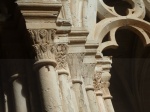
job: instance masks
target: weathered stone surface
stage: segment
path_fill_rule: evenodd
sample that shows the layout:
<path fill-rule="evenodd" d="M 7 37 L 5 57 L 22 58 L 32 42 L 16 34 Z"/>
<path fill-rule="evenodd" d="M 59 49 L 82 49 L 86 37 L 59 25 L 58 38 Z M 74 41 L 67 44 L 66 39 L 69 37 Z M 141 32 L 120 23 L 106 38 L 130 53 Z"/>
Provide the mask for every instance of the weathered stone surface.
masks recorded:
<path fill-rule="evenodd" d="M 10 104 L 12 99 L 14 100 L 13 108 L 15 112 L 70 112 L 113 112 L 115 111 L 111 100 L 113 96 L 109 90 L 111 75 L 110 70 L 111 68 L 113 52 L 109 52 L 109 57 L 105 50 L 121 47 L 116 37 L 117 32 L 121 29 L 127 29 L 135 33 L 141 40 L 144 46 L 150 46 L 150 22 L 145 21 L 144 17 L 150 17 L 150 4 L 149 0 L 141 0 L 111 1 L 108 2 L 104 0 L 19 0 L 16 2 L 19 6 L 13 4 L 16 9 L 19 13 L 15 15 L 16 11 L 11 11 L 10 4 L 3 2 L 5 1 L 0 2 L 0 36 L 2 36 L 0 43 L 0 52 L 0 58 L 10 57 L 11 58 L 16 58 L 19 54 L 25 58 L 33 58 L 26 63 L 24 70 L 24 65 L 20 65 L 14 61 L 14 63 L 3 61 L 1 68 L 3 68 L 3 63 L 4 63 L 8 66 L 4 69 L 0 69 L 2 78 L 1 80 L 5 80 L 2 84 L 0 91 L 3 95 L 5 100 L 3 108 L 5 108 L 5 112 L 11 112 L 11 108 Z M 130 9 L 126 6 L 122 8 L 127 8 L 125 17 L 117 12 L 116 7 L 119 3 L 125 3 L 130 5 Z M 19 35 L 23 28 L 14 24 L 24 22 L 24 35 L 26 39 Z M 17 51 L 12 51 L 10 46 L 6 44 L 15 45 Z M 13 32 L 13 37 L 5 31 L 8 28 L 12 29 L 8 32 Z M 5 89 L 2 89 L 6 87 L 11 88 L 10 93 Z M 17 43 L 26 43 L 26 45 L 22 45 Z M 39 100 L 34 99 L 39 95 Z M 126 38 L 122 34 L 120 38 Z M 38 93 L 33 92 L 34 88 Z M 20 8 L 20 13 L 17 8 L 18 7 Z M 41 107 L 38 107 L 38 101 Z M 112 3 L 116 1 L 116 5 Z M 24 48 L 27 51 L 24 53 Z M 27 82 L 24 86 L 24 81 Z M 9 24 L 4 25 L 5 22 Z M 32 47 L 30 49 L 25 47 Z M 28 62 L 31 64 L 28 66 Z M 13 72 L 10 75 L 9 72 Z M 21 19 L 16 19 L 17 18 L 23 18 Z"/>

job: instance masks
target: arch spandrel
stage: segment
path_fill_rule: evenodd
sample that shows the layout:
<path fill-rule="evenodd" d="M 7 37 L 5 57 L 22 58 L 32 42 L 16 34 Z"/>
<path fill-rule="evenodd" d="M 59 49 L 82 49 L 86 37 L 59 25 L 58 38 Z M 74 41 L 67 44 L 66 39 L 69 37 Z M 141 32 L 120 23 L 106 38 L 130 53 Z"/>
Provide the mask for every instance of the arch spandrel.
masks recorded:
<path fill-rule="evenodd" d="M 126 26 L 125 27 L 127 28 L 139 35 L 144 45 L 148 45 L 150 42 L 149 36 L 146 32 L 146 31 L 149 32 L 150 30 L 150 23 L 147 22 L 143 20 L 135 18 L 119 17 L 116 17 L 112 18 L 108 18 L 104 20 L 103 20 L 96 25 L 94 37 L 97 41 L 98 39 L 99 45 L 98 52 L 103 52 L 101 51 L 107 48 L 113 47 L 113 48 L 118 46 L 115 39 L 115 33 L 118 28 Z M 109 41 L 102 43 L 102 39 L 103 40 L 105 36 L 110 30 L 110 41 Z"/>
<path fill-rule="evenodd" d="M 132 9 L 128 9 L 127 12 L 128 12 L 127 16 L 131 17 L 130 16 L 139 18 L 143 19 L 145 16 L 145 6 L 143 2 L 143 0 L 124 0 L 127 2 L 132 5 L 133 8 Z M 117 14 L 114 8 L 115 7 L 111 7 L 105 4 L 103 0 L 97 0 L 98 2 L 98 14 L 101 19 L 102 19 L 110 17 L 117 17 L 122 15 Z"/>

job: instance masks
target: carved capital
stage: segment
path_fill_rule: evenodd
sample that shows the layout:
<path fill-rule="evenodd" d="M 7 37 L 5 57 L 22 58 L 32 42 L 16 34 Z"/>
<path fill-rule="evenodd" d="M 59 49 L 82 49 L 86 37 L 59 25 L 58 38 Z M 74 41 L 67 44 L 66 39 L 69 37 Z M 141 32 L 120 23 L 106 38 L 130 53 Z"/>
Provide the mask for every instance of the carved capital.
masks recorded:
<path fill-rule="evenodd" d="M 57 44 L 56 47 L 56 58 L 57 64 L 56 68 L 58 71 L 63 70 L 67 70 L 67 65 L 68 67 L 67 62 L 67 58 L 68 46 L 65 44 Z"/>
<path fill-rule="evenodd" d="M 96 66 L 95 71 L 93 83 L 94 85 L 94 90 L 97 91 L 101 90 L 102 85 L 101 87 L 101 81 L 102 69 L 101 65 L 97 65 L 99 66 Z"/>
<path fill-rule="evenodd" d="M 30 29 L 28 30 L 32 39 L 35 45 L 36 44 L 48 43 L 49 44 L 54 42 L 52 41 L 55 35 L 56 31 L 57 30 L 51 29 Z"/>
<path fill-rule="evenodd" d="M 54 55 L 56 51 L 56 48 L 53 42 L 54 36 L 55 38 L 55 32 L 57 32 L 53 29 L 54 30 L 42 29 L 29 29 L 30 36 L 32 39 L 34 43 L 33 47 L 34 47 L 36 54 L 37 54 L 35 58 L 37 59 L 35 60 L 39 60 L 37 61 L 44 59 L 48 59 L 55 60 L 55 56 Z"/>
<path fill-rule="evenodd" d="M 94 87 L 95 92 L 96 91 L 101 89 L 101 73 L 97 73 L 95 74 L 94 75 L 94 82 L 93 80 Z"/>

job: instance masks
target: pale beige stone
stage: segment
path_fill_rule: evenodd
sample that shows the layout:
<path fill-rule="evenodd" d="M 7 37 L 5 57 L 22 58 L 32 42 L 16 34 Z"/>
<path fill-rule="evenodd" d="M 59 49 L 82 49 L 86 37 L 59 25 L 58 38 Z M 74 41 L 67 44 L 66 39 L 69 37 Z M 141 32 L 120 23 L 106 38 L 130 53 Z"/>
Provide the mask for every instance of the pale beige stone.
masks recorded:
<path fill-rule="evenodd" d="M 28 112 L 27 103 L 26 99 L 23 95 L 22 93 L 23 85 L 21 80 L 19 76 L 19 74 L 15 74 L 11 77 L 12 83 L 11 81 L 13 90 L 14 102 L 14 108 L 15 112 Z"/>
<path fill-rule="evenodd" d="M 127 16 L 130 17 L 135 17 L 143 19 L 145 16 L 145 6 L 143 0 L 131 0 L 133 1 L 127 0 L 127 2 L 131 4 L 133 7 L 132 9 L 128 9 L 128 11 Z M 118 17 L 122 15 L 117 14 L 114 8 L 114 7 L 107 6 L 103 1 L 104 0 L 97 0 L 98 4 L 97 2 L 98 6 L 98 14 L 99 18 L 104 19 L 104 18 L 113 17 Z"/>
<path fill-rule="evenodd" d="M 48 112 L 63 112 L 62 107 L 61 101 L 61 97 L 59 93 L 59 89 L 58 80 L 56 75 L 57 75 L 55 70 L 53 66 L 49 65 L 45 66 L 44 66 L 40 68 L 39 69 L 38 76 L 40 80 L 39 79 L 40 84 L 39 82 L 40 89 L 41 99 L 43 106 L 43 112 L 45 111 Z M 52 79 L 54 80 L 51 80 Z"/>
<path fill-rule="evenodd" d="M 109 88 L 109 81 L 111 77 L 110 70 L 112 61 L 111 57 L 103 56 L 102 51 L 111 48 L 117 48 L 118 46 L 115 37 L 116 31 L 120 28 L 125 28 L 130 30 L 137 34 L 142 41 L 144 46 L 148 46 L 150 43 L 150 33 L 146 33 L 150 31 L 150 23 L 149 23 L 142 19 L 144 18 L 147 11 L 149 17 L 150 10 L 149 5 L 149 0 L 127 0 L 127 2 L 133 6 L 132 9 L 128 9 L 128 13 L 127 16 L 122 16 L 118 14 L 113 7 L 108 6 L 101 0 L 18 0 L 17 2 L 25 19 L 26 25 L 31 38 L 33 41 L 33 46 L 36 53 L 35 60 L 34 69 L 36 70 L 38 79 L 38 84 L 41 101 L 42 108 L 42 112 L 115 112 L 113 105 L 111 101 L 112 97 Z M 22 85 L 18 83 L 15 79 L 12 83 L 14 90 L 16 106 L 16 112 L 27 112 L 27 108 L 24 100 L 20 94 L 22 87 Z M 109 33 L 109 41 L 103 42 L 104 37 Z M 19 106 L 19 103 L 23 103 L 23 107 Z M 96 23 L 97 18 L 101 20 Z M 6 110 L 8 108 L 6 103 Z M 20 110 L 24 108 L 24 110 Z"/>

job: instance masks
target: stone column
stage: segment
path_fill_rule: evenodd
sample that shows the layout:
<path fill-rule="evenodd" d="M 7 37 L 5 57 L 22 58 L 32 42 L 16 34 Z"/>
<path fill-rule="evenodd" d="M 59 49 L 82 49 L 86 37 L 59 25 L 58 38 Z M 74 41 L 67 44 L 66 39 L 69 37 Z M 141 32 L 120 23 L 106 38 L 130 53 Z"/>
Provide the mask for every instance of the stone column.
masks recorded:
<path fill-rule="evenodd" d="M 14 102 L 14 108 L 15 112 L 28 112 L 28 110 L 26 102 L 26 98 L 25 97 L 27 96 L 22 95 L 25 93 L 22 92 L 23 90 L 22 78 L 23 77 L 19 76 L 19 74 L 15 74 L 11 76 L 11 81 L 13 90 Z"/>
<path fill-rule="evenodd" d="M 90 112 L 89 105 L 87 103 L 89 102 L 86 102 L 86 94 L 84 93 L 87 93 L 83 91 L 85 91 L 85 87 L 83 90 L 82 72 L 83 74 L 83 61 L 84 53 L 70 53 L 68 57 L 68 62 L 70 70 L 72 82 L 73 84 L 73 89 L 75 93 L 77 103 L 79 110 L 79 112 Z"/>
<path fill-rule="evenodd" d="M 109 81 L 111 77 L 111 74 L 109 73 L 110 71 L 112 61 L 110 57 L 103 57 L 103 62 L 102 66 L 103 70 L 101 78 L 102 78 L 101 81 L 102 86 L 103 96 L 107 110 L 109 111 L 107 112 L 114 112 L 114 109 L 111 101 L 112 97 L 109 90 L 109 85 L 110 85 Z"/>
<path fill-rule="evenodd" d="M 4 94 L 4 99 L 5 103 L 4 101 L 5 104 L 5 108 L 4 106 L 5 109 L 4 110 L 6 111 L 4 112 L 8 112 L 8 104 L 7 95 Z"/>
<path fill-rule="evenodd" d="M 99 112 L 98 104 L 97 101 L 96 96 L 94 91 L 93 80 L 95 65 L 95 63 L 84 63 L 84 75 L 83 75 L 85 86 L 86 91 L 88 98 L 89 104 L 91 111 L 92 112 Z"/>
<path fill-rule="evenodd" d="M 55 30 L 49 29 L 30 29 L 29 32 L 31 35 L 32 39 L 34 43 L 33 47 L 35 48 L 36 54 L 36 61 L 34 65 L 35 70 L 38 72 L 39 85 L 39 89 L 41 97 L 41 101 L 43 109 L 41 110 L 44 112 L 62 112 L 62 106 L 60 94 L 59 89 L 58 81 L 58 77 L 55 69 L 56 65 L 55 55 L 57 50 L 56 51 L 56 47 L 54 44 L 52 40 L 54 38 Z"/>
<path fill-rule="evenodd" d="M 74 108 L 74 104 L 73 104 L 71 92 L 69 82 L 68 78 L 69 79 L 68 75 L 69 77 L 69 71 L 68 66 L 67 59 L 68 45 L 66 44 L 58 44 L 56 48 L 57 48 L 56 56 L 57 64 L 56 70 L 57 70 L 59 77 L 59 82 L 62 95 L 62 99 L 63 111 L 66 112 L 76 112 L 76 109 Z"/>
<path fill-rule="evenodd" d="M 107 112 L 105 105 L 105 104 L 104 100 L 102 96 L 103 96 L 103 94 L 101 86 L 101 80 L 102 70 L 101 61 L 103 60 L 100 60 L 97 64 L 95 69 L 94 82 L 94 87 L 97 99 L 100 111 L 101 112 Z"/>
<path fill-rule="evenodd" d="M 27 112 L 31 109 L 28 108 L 27 99 L 27 88 L 26 88 L 27 86 L 25 84 L 26 76 L 25 78 L 26 73 L 25 75 L 24 62 L 24 60 L 18 59 L 9 59 L 4 61 L 6 62 L 4 63 L 7 63 L 7 70 L 9 70 L 8 72 L 10 79 L 9 79 L 11 87 L 12 87 L 12 90 L 13 102 L 11 102 L 13 106 L 14 110 L 12 111 L 19 112 Z"/>

